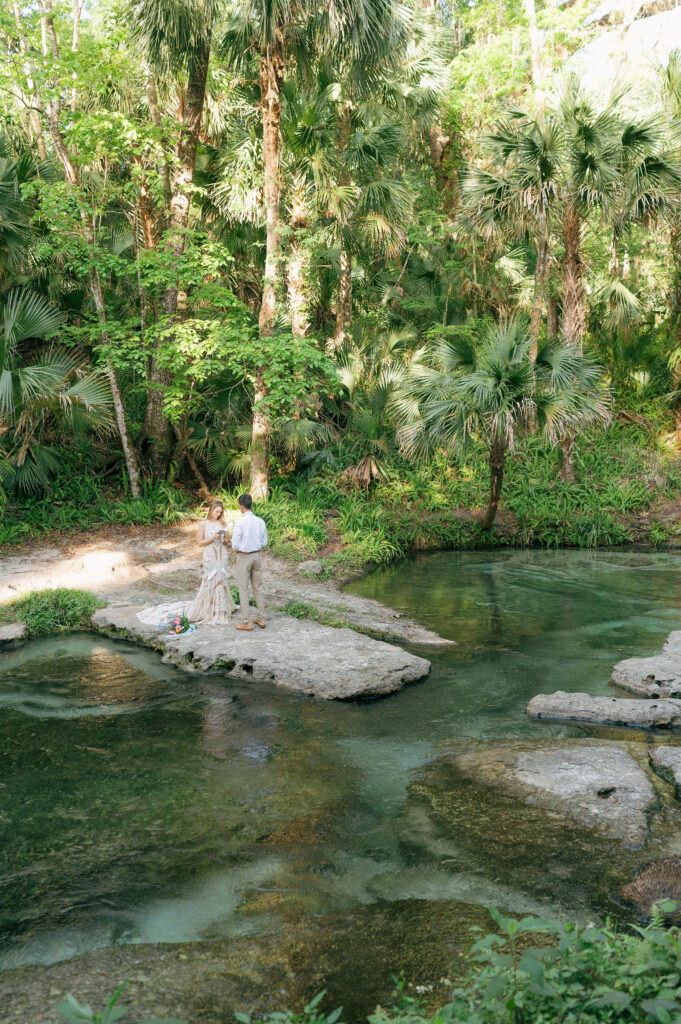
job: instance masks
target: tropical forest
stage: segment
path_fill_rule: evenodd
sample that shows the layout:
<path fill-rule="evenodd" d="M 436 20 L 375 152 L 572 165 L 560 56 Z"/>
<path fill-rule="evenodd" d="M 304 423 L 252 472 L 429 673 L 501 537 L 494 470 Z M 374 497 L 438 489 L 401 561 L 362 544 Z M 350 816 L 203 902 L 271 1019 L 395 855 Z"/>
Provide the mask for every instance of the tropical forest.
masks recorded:
<path fill-rule="evenodd" d="M 365 1024 L 679 1024 L 681 1020 L 681 563 L 681 2 L 663 0 L 0 0 L 0 1019 L 9 1024 Z"/>

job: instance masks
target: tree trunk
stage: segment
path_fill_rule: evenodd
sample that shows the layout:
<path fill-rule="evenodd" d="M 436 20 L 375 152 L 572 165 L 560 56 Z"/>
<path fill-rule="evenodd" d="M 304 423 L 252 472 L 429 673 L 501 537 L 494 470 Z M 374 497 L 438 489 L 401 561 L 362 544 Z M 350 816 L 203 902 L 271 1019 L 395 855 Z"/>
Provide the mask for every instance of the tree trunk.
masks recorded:
<path fill-rule="evenodd" d="M 670 298 L 670 344 L 671 348 L 670 357 L 672 373 L 672 383 L 675 391 L 681 387 L 681 219 L 675 218 L 671 224 L 670 235 L 670 252 L 672 260 L 672 284 Z M 681 449 L 681 397 L 674 402 L 673 409 L 677 448 Z"/>
<path fill-rule="evenodd" d="M 290 225 L 292 234 L 289 255 L 287 281 L 292 334 L 297 337 L 303 337 L 307 334 L 309 327 L 307 311 L 308 307 L 307 280 L 309 273 L 309 255 L 301 233 L 309 226 L 309 215 L 305 199 L 304 183 L 298 181 L 294 187 L 290 218 Z"/>
<path fill-rule="evenodd" d="M 563 482 L 568 482 L 574 479 L 575 475 L 575 460 L 574 456 L 575 450 L 575 434 L 571 432 L 563 437 L 561 443 L 561 478 Z"/>
<path fill-rule="evenodd" d="M 141 497 L 137 457 L 129 437 L 123 401 L 116 372 L 107 356 L 105 363 L 105 369 L 111 388 L 114 411 L 133 497 L 137 498 Z M 62 137 L 59 124 L 59 98 L 50 101 L 47 113 L 47 123 L 55 152 L 63 168 L 66 182 L 73 188 L 78 186 L 78 178 L 77 171 Z M 59 48 L 51 12 L 51 0 L 41 0 L 42 23 L 45 39 L 45 48 L 50 40 L 53 59 L 59 60 Z M 106 311 L 101 280 L 97 268 L 93 265 L 90 275 L 92 296 L 100 323 L 105 326 L 107 320 Z M 94 226 L 85 209 L 80 206 L 80 215 L 84 238 L 94 258 L 96 242 Z M 102 333 L 105 340 L 109 340 L 104 328 Z"/>
<path fill-rule="evenodd" d="M 352 259 L 351 254 L 345 245 L 341 241 L 340 264 L 340 270 L 338 288 L 336 319 L 336 325 L 333 343 L 334 350 L 340 350 L 346 338 L 346 329 L 352 318 Z"/>
<path fill-rule="evenodd" d="M 535 0 L 523 0 L 523 5 L 528 22 L 530 38 L 531 62 L 533 84 L 536 90 L 540 90 L 543 84 L 544 76 L 544 71 L 542 59 L 542 43 L 541 32 L 537 29 Z"/>
<path fill-rule="evenodd" d="M 277 309 L 277 289 L 281 249 L 280 234 L 280 164 L 279 160 L 281 105 L 281 88 L 284 72 L 284 59 L 278 47 L 268 49 L 261 55 L 259 68 L 260 102 L 263 125 L 264 197 L 266 215 L 266 247 L 265 270 L 259 320 L 260 336 L 270 336 L 275 328 Z M 267 497 L 269 473 L 269 421 L 264 405 L 268 393 L 260 370 L 255 379 L 251 450 L 251 477 L 250 490 L 254 499 L 262 500 Z"/>
<path fill-rule="evenodd" d="M 481 521 L 482 528 L 486 530 L 491 528 L 496 518 L 502 489 L 507 449 L 505 442 L 500 440 L 494 440 L 491 445 L 489 458 L 490 472 L 490 496 L 488 505 Z"/>
<path fill-rule="evenodd" d="M 558 335 L 558 325 L 559 321 L 558 314 L 558 302 L 555 296 L 549 294 L 547 298 L 547 339 L 555 339 Z"/>
<path fill-rule="evenodd" d="M 579 213 L 572 204 L 568 204 L 564 216 L 563 233 L 565 252 L 562 276 L 562 333 L 564 342 L 578 347 L 582 352 L 585 332 L 585 295 L 583 274 L 584 270 L 581 250 L 582 242 L 582 221 Z"/>
<path fill-rule="evenodd" d="M 533 301 L 530 320 L 530 356 L 532 360 L 536 359 L 538 348 L 538 341 L 541 330 L 543 307 L 546 289 L 546 275 L 548 264 L 548 244 L 545 238 L 539 237 L 535 241 L 537 252 L 534 279 Z"/>
<path fill-rule="evenodd" d="M 185 232 L 188 226 L 191 201 L 190 192 L 194 177 L 197 151 L 205 102 L 207 77 L 210 58 L 210 44 L 211 30 L 209 25 L 204 38 L 190 62 L 185 101 L 181 106 L 181 123 L 176 150 L 176 160 L 170 190 L 170 200 L 167 219 L 168 227 L 167 247 L 175 260 L 179 260 L 184 251 L 186 241 Z M 148 379 L 149 386 L 145 416 L 145 431 L 150 443 L 150 459 L 153 473 L 160 478 L 166 474 L 172 447 L 172 432 L 163 408 L 165 390 L 172 378 L 170 372 L 159 365 L 155 350 L 151 355 Z M 163 310 L 170 323 L 177 316 L 178 306 L 179 282 L 176 268 L 163 296 Z M 158 118 L 154 81 L 148 79 L 147 92 L 152 119 Z"/>

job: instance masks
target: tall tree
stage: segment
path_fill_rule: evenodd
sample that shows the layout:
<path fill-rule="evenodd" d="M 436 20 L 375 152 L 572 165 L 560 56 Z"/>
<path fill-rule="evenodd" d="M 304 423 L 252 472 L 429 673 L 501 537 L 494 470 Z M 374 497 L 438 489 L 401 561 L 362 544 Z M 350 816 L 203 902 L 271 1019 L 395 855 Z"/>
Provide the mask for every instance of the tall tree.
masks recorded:
<path fill-rule="evenodd" d="M 165 78 L 167 90 L 172 97 L 176 124 L 172 149 L 159 169 L 164 181 L 164 210 L 155 220 L 148 197 L 141 191 L 141 216 L 147 229 L 143 234 L 145 245 L 155 248 L 163 232 L 163 245 L 172 259 L 162 304 L 165 316 L 170 324 L 178 316 L 179 262 L 185 250 L 198 146 L 202 126 L 216 6 L 213 0 L 193 0 L 178 5 L 169 0 L 132 0 L 130 11 L 133 32 L 150 66 L 146 89 L 151 119 L 159 127 L 161 121 L 155 77 L 157 73 Z M 169 371 L 160 366 L 155 349 L 151 354 L 145 428 L 150 441 L 152 466 L 157 475 L 165 475 L 171 451 L 171 431 L 164 409 L 164 392 L 170 381 Z"/>

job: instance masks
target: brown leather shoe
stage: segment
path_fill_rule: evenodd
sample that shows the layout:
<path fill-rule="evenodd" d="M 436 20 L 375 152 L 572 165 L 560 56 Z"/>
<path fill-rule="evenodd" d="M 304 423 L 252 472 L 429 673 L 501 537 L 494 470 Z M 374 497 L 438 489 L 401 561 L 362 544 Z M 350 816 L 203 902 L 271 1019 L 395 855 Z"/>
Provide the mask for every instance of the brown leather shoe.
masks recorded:
<path fill-rule="evenodd" d="M 264 620 L 260 619 L 255 619 L 254 618 L 253 623 L 262 629 L 266 628 L 266 624 Z"/>
<path fill-rule="evenodd" d="M 237 624 L 235 628 L 242 631 L 253 631 L 253 626 L 249 623 L 241 623 Z"/>

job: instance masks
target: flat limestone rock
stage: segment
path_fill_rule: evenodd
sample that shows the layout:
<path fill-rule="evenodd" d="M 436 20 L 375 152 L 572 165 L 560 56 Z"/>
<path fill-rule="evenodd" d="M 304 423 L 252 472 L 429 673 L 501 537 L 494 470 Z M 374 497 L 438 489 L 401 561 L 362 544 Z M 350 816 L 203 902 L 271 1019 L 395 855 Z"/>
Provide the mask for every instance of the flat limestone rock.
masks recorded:
<path fill-rule="evenodd" d="M 612 682 L 622 689 L 648 697 L 668 697 L 681 696 L 681 647 L 671 646 L 663 654 L 645 658 L 632 658 L 621 661 L 615 665 L 612 675 Z"/>
<path fill-rule="evenodd" d="M 331 628 L 309 620 L 302 620 L 278 613 L 270 614 L 266 630 L 237 631 L 233 624 L 225 626 L 198 625 L 196 632 L 172 636 L 162 634 L 157 627 L 141 622 L 137 614 L 144 609 L 127 606 L 99 609 L 92 617 L 93 626 L 104 633 L 125 638 L 164 651 L 164 660 L 188 671 L 221 669 L 239 677 L 252 677 L 325 699 L 350 700 L 383 696 L 396 692 L 408 683 L 423 678 L 430 671 L 430 662 L 407 652 L 396 646 L 345 629 Z"/>
<path fill-rule="evenodd" d="M 647 812 L 657 801 L 656 793 L 646 773 L 627 752 L 614 745 L 582 746 L 573 745 L 549 749 L 519 749 L 512 747 L 494 747 L 457 757 L 455 766 L 467 776 L 494 787 L 500 787 L 528 803 L 561 813 L 583 825 L 596 828 L 607 836 L 620 839 L 630 845 L 639 846 L 645 843 L 648 825 Z"/>
<path fill-rule="evenodd" d="M 0 625 L 0 644 L 7 643 L 23 639 L 27 636 L 27 627 L 25 623 L 11 623 L 13 624 Z"/>
<path fill-rule="evenodd" d="M 671 632 L 668 636 L 663 647 L 663 654 L 675 656 L 681 661 L 681 630 Z"/>
<path fill-rule="evenodd" d="M 676 798 L 681 800 L 681 747 L 671 746 L 656 746 L 651 752 L 649 756 L 650 763 L 654 771 L 661 777 L 674 786 Z"/>
<path fill-rule="evenodd" d="M 640 700 L 629 698 L 593 697 L 587 694 L 558 691 L 549 695 L 542 694 L 534 697 L 529 703 L 526 710 L 531 717 L 553 721 L 579 721 L 642 728 L 664 727 L 671 728 L 681 728 L 681 699 L 663 698 L 656 700 Z"/>

